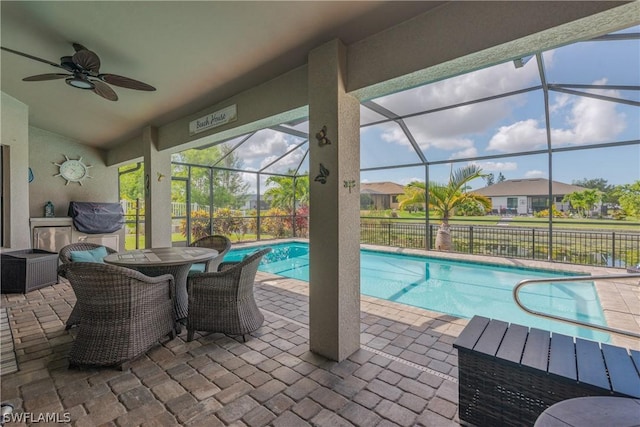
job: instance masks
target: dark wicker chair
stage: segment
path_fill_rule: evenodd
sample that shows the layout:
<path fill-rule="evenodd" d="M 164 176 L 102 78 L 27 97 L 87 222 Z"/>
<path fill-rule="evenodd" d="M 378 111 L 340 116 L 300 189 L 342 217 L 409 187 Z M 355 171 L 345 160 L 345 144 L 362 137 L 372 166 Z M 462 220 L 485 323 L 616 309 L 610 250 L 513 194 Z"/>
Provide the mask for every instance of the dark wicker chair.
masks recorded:
<path fill-rule="evenodd" d="M 195 247 L 203 247 L 217 250 L 220 254 L 218 256 L 208 261 L 205 265 L 204 272 L 214 272 L 218 271 L 218 267 L 223 260 L 224 257 L 231 247 L 231 243 L 230 239 L 222 235 L 208 235 L 197 240 L 191 243 L 190 246 Z M 197 272 L 195 270 L 189 273 L 192 274 Z"/>
<path fill-rule="evenodd" d="M 74 243 L 64 246 L 59 252 L 59 263 L 64 264 L 71 263 L 71 251 L 86 251 L 95 249 L 104 246 L 87 242 L 77 242 L 79 243 Z M 77 303 L 76 303 L 66 323 L 65 329 L 67 330 L 79 323 L 80 317 L 80 312 Z M 117 252 L 111 248 L 105 246 L 108 255 Z M 66 278 L 65 276 L 59 273 L 60 277 Z"/>
<path fill-rule="evenodd" d="M 174 305 L 173 301 L 174 285 L 174 277 L 168 274 L 155 277 L 149 277 L 137 271 L 122 267 L 98 263 L 75 262 L 63 264 L 59 268 L 59 273 L 68 279 L 77 297 L 81 321 L 69 355 L 70 367 L 85 366 L 117 366 L 121 367 L 145 352 L 165 336 L 175 337 Z"/>
<path fill-rule="evenodd" d="M 188 277 L 188 289 L 189 307 L 187 321 L 187 341 L 192 341 L 195 331 L 219 332 L 231 335 L 241 335 L 246 342 L 245 335 L 257 330 L 264 321 L 264 317 L 258 308 L 254 298 L 253 288 L 258 266 L 263 256 L 270 252 L 272 248 L 266 248 L 255 253 L 238 262 L 222 262 L 218 272 L 198 273 Z"/>

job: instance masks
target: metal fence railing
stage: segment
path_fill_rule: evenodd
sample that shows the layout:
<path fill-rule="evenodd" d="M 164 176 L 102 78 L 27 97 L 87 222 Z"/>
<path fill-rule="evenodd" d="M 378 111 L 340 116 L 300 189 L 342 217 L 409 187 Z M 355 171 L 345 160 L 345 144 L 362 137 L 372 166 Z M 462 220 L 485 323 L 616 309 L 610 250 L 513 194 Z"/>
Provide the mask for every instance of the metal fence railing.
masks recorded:
<path fill-rule="evenodd" d="M 621 268 L 638 265 L 640 261 L 640 232 L 604 231 L 554 229 L 550 246 L 548 229 L 536 227 L 512 227 L 481 225 L 451 225 L 452 252 L 538 260 L 549 260 L 572 264 L 617 267 Z M 227 234 L 234 241 L 244 241 L 298 237 L 308 238 L 309 217 L 305 216 L 263 216 L 213 218 L 213 224 L 200 218 L 191 218 L 191 242 L 203 233 Z M 426 249 L 434 247 L 439 225 L 419 223 L 362 218 L 360 229 L 361 243 L 404 248 Z M 139 237 L 144 235 L 144 216 L 126 215 L 127 236 L 127 250 L 144 246 Z M 186 217 L 173 217 L 172 233 L 180 239 L 186 240 Z"/>
<path fill-rule="evenodd" d="M 551 252 L 549 254 L 549 230 L 540 228 L 483 226 L 479 225 L 455 225 L 451 227 L 452 252 L 542 260 L 550 260 L 574 264 L 616 267 L 636 266 L 640 261 L 640 233 L 611 231 L 553 230 Z M 429 248 L 435 247 L 435 241 L 439 225 L 430 224 L 427 234 L 425 224 L 409 224 L 393 222 L 383 222 L 377 223 L 367 222 L 361 224 L 361 243 L 422 249 L 427 248 L 426 235 L 430 238 Z"/>

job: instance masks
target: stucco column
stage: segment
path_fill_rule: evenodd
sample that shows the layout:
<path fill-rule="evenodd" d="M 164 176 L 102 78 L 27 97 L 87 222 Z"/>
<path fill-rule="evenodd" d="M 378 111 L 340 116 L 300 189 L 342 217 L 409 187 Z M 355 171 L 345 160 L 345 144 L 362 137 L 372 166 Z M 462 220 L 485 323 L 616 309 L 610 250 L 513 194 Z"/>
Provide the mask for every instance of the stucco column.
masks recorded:
<path fill-rule="evenodd" d="M 15 249 L 24 249 L 31 248 L 31 240 L 29 224 L 30 199 L 29 194 L 29 184 L 26 177 L 29 165 L 29 151 L 28 106 L 3 92 L 0 99 L 1 106 L 0 110 L 1 136 L 0 144 L 7 146 L 0 171 L 3 175 L 4 195 L 4 242 L 4 247 Z"/>
<path fill-rule="evenodd" d="M 310 52 L 308 64 L 309 81 L 310 149 L 310 291 L 309 306 L 310 350 L 336 361 L 343 360 L 360 348 L 360 261 L 359 174 L 360 152 L 359 127 L 359 101 L 346 93 L 346 47 L 337 39 Z"/>
<path fill-rule="evenodd" d="M 157 150 L 158 133 L 156 127 L 148 127 L 144 129 L 142 139 L 143 143 L 145 202 L 145 247 L 171 247 L 171 154 L 167 151 L 161 151 Z"/>

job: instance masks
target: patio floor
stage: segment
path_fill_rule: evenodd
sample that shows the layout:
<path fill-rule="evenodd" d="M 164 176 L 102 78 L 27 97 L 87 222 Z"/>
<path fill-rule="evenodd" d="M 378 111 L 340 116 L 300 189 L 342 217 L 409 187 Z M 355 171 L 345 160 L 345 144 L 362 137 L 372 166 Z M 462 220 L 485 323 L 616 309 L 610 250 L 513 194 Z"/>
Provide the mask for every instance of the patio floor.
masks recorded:
<path fill-rule="evenodd" d="M 154 348 L 131 364 L 129 372 L 109 369 L 69 370 L 67 357 L 75 331 L 64 331 L 64 323 L 76 298 L 69 285 L 62 283 L 22 295 L 2 295 L 2 306 L 6 308 L 13 335 L 19 371 L 2 375 L 2 401 L 12 403 L 17 410 L 34 414 L 59 413 L 62 420 L 67 413 L 75 426 L 118 425 L 260 426 L 349 425 L 368 426 L 403 425 L 457 425 L 457 358 L 451 344 L 465 325 L 465 320 L 364 297 L 362 303 L 362 349 L 338 364 L 308 351 L 308 328 L 306 284 L 259 273 L 255 295 L 266 319 L 264 325 L 245 342 L 218 334 L 200 335 L 191 343 L 186 343 L 186 330 L 177 338 Z"/>
<path fill-rule="evenodd" d="M 439 426 L 458 425 L 457 404 L 457 353 L 451 345 L 466 324 L 467 320 L 362 295 L 361 312 L 361 349 L 342 363 L 333 362 L 308 351 L 308 296 L 306 283 L 258 272 L 255 290 L 258 304 L 265 315 L 265 324 L 246 342 L 219 334 L 196 335 L 196 340 L 187 344 L 185 331 L 177 338 L 157 346 L 132 363 L 125 372 L 110 369 L 69 370 L 67 356 L 76 331 L 64 331 L 64 324 L 76 299 L 69 285 L 62 283 L 22 295 L 2 295 L 2 308 L 6 309 L 6 321 L 2 323 L 2 402 L 12 403 L 18 411 L 37 415 L 59 413 L 59 421 L 69 417 L 73 426 L 170 426 L 177 425 L 198 426 L 339 426 L 344 425 L 369 426 Z M 640 293 L 620 284 L 622 297 L 610 297 L 610 304 L 634 305 Z M 12 374 L 10 343 L 14 342 L 18 371 Z M 638 313 L 627 313 L 625 322 L 631 321 L 637 325 Z"/>

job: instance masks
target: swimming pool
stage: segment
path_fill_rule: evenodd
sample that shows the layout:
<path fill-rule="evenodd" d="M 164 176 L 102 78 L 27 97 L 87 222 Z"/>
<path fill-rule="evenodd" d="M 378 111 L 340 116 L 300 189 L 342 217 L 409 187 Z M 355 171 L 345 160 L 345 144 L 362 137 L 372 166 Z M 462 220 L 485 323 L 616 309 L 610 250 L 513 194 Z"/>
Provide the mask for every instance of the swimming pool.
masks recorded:
<path fill-rule="evenodd" d="M 554 277 L 572 274 L 539 270 L 426 257 L 394 254 L 362 249 L 361 254 L 361 294 L 406 304 L 459 317 L 470 318 L 476 314 L 569 335 L 605 342 L 611 341 L 608 334 L 530 315 L 519 308 L 513 300 L 512 289 L 520 280 L 537 278 Z M 606 324 L 594 285 L 563 282 L 530 286 L 520 292 L 522 302 L 534 310 L 602 325 Z M 259 268 L 261 271 L 309 282 L 309 248 L 307 243 L 291 242 L 232 250 L 225 256 L 225 261 L 236 261 L 261 247 L 270 247 L 274 250 L 264 258 Z"/>

